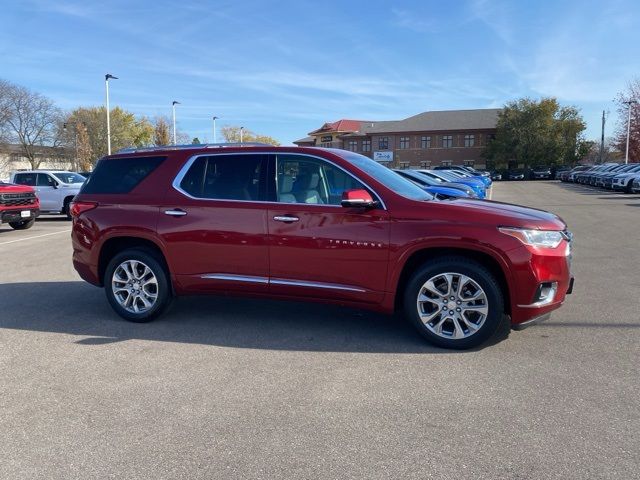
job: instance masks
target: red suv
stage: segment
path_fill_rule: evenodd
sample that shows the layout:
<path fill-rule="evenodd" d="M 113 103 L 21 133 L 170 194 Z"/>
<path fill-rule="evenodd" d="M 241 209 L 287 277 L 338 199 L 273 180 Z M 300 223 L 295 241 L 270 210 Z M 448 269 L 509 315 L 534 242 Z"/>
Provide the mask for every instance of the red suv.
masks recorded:
<path fill-rule="evenodd" d="M 562 304 L 573 283 L 570 273 L 571 236 L 561 218 L 544 211 L 496 202 L 465 199 L 440 201 L 386 167 L 360 154 L 336 149 L 234 145 L 215 145 L 128 150 L 102 159 L 72 204 L 73 226 L 73 264 L 83 280 L 105 288 L 108 301 L 119 315 L 130 321 L 146 322 L 163 313 L 175 295 L 227 293 L 337 303 L 391 313 L 398 309 L 434 344 L 452 348 L 468 348 L 478 345 L 492 335 L 506 313 L 516 329 L 544 319 Z"/>

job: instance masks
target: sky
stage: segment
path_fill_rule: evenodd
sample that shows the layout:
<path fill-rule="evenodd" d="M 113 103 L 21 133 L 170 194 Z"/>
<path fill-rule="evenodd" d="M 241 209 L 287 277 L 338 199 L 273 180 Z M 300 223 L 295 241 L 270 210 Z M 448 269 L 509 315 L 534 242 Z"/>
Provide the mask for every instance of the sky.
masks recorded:
<path fill-rule="evenodd" d="M 212 116 L 220 117 L 216 126 L 238 125 L 288 144 L 327 122 L 345 118 L 368 120 L 394 120 L 431 110 L 494 108 L 521 97 L 556 96 L 562 104 L 578 106 L 587 124 L 586 138 L 599 139 L 602 109 L 611 112 L 606 134 L 611 136 L 617 116 L 613 100 L 631 79 L 640 77 L 640 2 L 633 0 L 446 1 L 306 1 L 104 0 L 26 0 L 3 2 L 0 11 L 0 77 L 49 96 L 63 109 L 104 104 L 104 74 L 110 73 L 120 78 L 110 83 L 110 103 L 144 116 L 171 115 L 171 102 L 176 99 L 178 128 L 203 141 L 212 141 Z"/>

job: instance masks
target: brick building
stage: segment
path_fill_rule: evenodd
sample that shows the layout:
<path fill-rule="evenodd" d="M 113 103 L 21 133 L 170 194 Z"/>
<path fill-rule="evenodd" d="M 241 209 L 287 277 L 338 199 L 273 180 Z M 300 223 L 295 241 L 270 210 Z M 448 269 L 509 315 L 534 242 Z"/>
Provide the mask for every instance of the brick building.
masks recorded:
<path fill-rule="evenodd" d="M 485 160 L 480 156 L 488 141 L 495 135 L 499 109 L 477 109 L 473 110 L 439 111 L 425 112 L 399 121 L 385 121 L 341 120 L 331 123 L 326 123 L 320 128 L 309 133 L 308 137 L 292 142 L 299 146 L 316 146 L 345 149 L 360 153 L 395 168 L 426 168 L 442 165 L 469 165 L 485 169 Z"/>

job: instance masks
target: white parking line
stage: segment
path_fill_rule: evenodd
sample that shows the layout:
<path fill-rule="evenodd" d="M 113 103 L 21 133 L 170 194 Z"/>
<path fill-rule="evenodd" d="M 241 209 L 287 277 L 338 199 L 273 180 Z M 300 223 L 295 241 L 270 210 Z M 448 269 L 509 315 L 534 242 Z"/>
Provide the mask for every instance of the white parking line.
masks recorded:
<path fill-rule="evenodd" d="M 59 231 L 35 236 L 17 239 L 5 242 L 0 242 L 0 245 L 4 245 L 14 243 L 25 241 L 29 240 L 48 236 L 62 233 L 66 233 L 71 232 L 71 228 L 67 230 Z"/>

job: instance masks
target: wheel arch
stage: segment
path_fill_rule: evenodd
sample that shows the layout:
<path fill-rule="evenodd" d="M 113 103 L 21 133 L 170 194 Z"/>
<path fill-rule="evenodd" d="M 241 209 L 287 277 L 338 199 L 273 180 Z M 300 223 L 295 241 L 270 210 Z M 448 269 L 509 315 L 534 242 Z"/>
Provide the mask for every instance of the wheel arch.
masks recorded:
<path fill-rule="evenodd" d="M 164 252 L 158 244 L 152 240 L 146 238 L 127 236 L 115 236 L 106 240 L 101 246 L 98 261 L 98 278 L 102 287 L 104 276 L 107 266 L 112 258 L 120 252 L 127 249 L 138 248 L 146 250 L 152 253 L 162 265 L 166 272 L 173 291 L 173 283 L 171 280 L 171 275 Z"/>
<path fill-rule="evenodd" d="M 397 280 L 394 299 L 394 307 L 397 311 L 402 303 L 402 294 L 411 276 L 420 266 L 429 261 L 445 256 L 453 256 L 462 257 L 478 263 L 488 269 L 494 276 L 498 282 L 503 294 L 505 314 L 511 315 L 511 292 L 505 267 L 491 254 L 481 250 L 465 247 L 424 247 L 416 250 L 410 254 L 404 263 L 400 274 Z"/>

